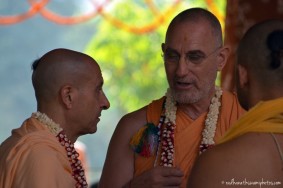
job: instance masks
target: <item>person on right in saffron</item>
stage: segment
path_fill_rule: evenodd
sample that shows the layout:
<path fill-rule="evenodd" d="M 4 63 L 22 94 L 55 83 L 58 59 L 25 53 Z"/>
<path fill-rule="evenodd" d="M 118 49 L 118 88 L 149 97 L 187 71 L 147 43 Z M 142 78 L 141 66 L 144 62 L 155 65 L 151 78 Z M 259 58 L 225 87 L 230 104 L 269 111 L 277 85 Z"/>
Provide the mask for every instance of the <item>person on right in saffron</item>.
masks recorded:
<path fill-rule="evenodd" d="M 283 187 L 283 84 L 283 20 L 266 20 L 251 27 L 240 42 L 237 54 L 238 58 L 236 66 L 237 74 L 237 87 L 238 97 L 241 104 L 245 109 L 250 109 L 227 133 L 220 141 L 218 145 L 200 156 L 193 168 L 187 187 L 190 188 L 226 188 L 230 185 L 237 187 L 249 187 L 252 185 L 258 185 L 258 187 Z"/>
<path fill-rule="evenodd" d="M 166 33 L 165 41 L 161 46 L 163 54 L 165 70 L 169 87 L 165 96 L 134 112 L 125 115 L 119 122 L 111 139 L 99 186 L 103 188 L 140 187 L 144 188 L 157 187 L 185 187 L 193 164 L 197 157 L 208 148 L 212 147 L 241 115 L 244 111 L 238 102 L 236 95 L 215 86 L 217 71 L 221 71 L 226 62 L 229 55 L 229 47 L 223 46 L 221 25 L 216 17 L 210 12 L 201 8 L 192 8 L 179 13 L 171 22 Z"/>

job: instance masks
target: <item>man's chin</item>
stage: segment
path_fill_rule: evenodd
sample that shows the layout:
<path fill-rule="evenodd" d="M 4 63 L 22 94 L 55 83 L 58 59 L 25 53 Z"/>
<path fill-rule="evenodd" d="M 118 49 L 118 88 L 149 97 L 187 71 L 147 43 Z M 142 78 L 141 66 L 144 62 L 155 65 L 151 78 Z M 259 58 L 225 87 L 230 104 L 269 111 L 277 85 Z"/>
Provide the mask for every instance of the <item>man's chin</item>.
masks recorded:
<path fill-rule="evenodd" d="M 97 125 L 96 125 L 92 127 L 88 134 L 93 134 L 97 132 Z"/>
<path fill-rule="evenodd" d="M 94 128 L 96 129 L 92 131 L 92 135 L 93 134 L 97 132 L 97 128 Z"/>
<path fill-rule="evenodd" d="M 177 103 L 182 104 L 192 104 L 198 102 L 199 98 L 199 96 L 195 95 L 193 95 L 192 91 L 189 95 L 187 92 L 175 92 L 173 95 L 174 98 Z"/>

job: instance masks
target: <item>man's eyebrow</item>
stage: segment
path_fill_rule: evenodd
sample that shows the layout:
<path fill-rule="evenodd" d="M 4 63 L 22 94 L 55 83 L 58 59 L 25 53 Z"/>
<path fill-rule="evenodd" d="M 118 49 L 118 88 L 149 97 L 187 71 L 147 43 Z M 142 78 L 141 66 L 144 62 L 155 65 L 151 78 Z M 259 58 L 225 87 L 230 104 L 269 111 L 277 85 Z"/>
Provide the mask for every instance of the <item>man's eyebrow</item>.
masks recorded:
<path fill-rule="evenodd" d="M 189 50 L 189 51 L 185 53 L 187 54 L 204 54 L 204 52 L 200 50 Z"/>
<path fill-rule="evenodd" d="M 177 50 L 176 50 L 172 48 L 168 47 L 165 51 L 175 52 L 178 53 Z"/>
<path fill-rule="evenodd" d="M 205 54 L 202 50 L 196 49 L 194 50 L 190 50 L 185 53 L 188 54 L 197 54 L 197 53 L 201 54 Z M 169 47 L 164 51 L 168 51 L 178 53 L 177 50 L 176 50 L 172 48 Z"/>

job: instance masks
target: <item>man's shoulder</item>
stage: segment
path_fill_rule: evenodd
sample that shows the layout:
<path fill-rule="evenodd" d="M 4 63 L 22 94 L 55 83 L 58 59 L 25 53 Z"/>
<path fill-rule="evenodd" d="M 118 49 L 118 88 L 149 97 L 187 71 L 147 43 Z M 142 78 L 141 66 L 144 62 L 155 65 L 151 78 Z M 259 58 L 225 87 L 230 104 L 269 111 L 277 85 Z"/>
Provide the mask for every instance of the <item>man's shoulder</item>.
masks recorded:
<path fill-rule="evenodd" d="M 234 177 L 239 174 L 239 170 L 242 171 L 245 167 L 248 160 L 246 157 L 247 153 L 245 152 L 253 149 L 248 146 L 242 145 L 248 141 L 244 138 L 239 137 L 239 138 L 233 140 L 226 143 L 220 144 L 213 147 L 200 155 L 195 164 L 192 170 L 192 173 L 190 179 L 190 185 L 197 185 L 207 186 L 208 182 L 201 183 L 203 177 L 210 177 L 209 183 L 215 186 L 211 187 L 221 187 L 220 182 L 224 180 L 230 179 Z M 197 186 L 195 187 L 201 187 Z"/>
<path fill-rule="evenodd" d="M 130 112 L 126 114 L 120 119 L 119 124 L 126 124 L 130 123 L 132 124 L 136 124 L 141 125 L 139 124 L 145 125 L 147 122 L 147 114 L 149 109 L 153 108 L 153 106 L 157 106 L 161 108 L 162 108 L 162 104 L 164 100 L 164 97 L 161 97 L 161 98 L 154 100 L 150 103 L 143 107 L 137 110 Z"/>
<path fill-rule="evenodd" d="M 248 133 L 232 140 L 228 142 L 221 144 L 215 146 L 211 149 L 202 154 L 198 159 L 194 167 L 193 172 L 197 174 L 197 178 L 201 174 L 205 176 L 214 176 L 215 173 L 218 173 L 216 178 L 221 177 L 225 177 L 229 179 L 236 178 L 256 178 L 261 177 L 268 178 L 272 176 L 276 176 L 276 174 L 280 173 L 281 167 L 281 163 L 279 153 L 276 149 L 274 141 L 271 135 L 266 133 Z"/>
<path fill-rule="evenodd" d="M 15 155 L 19 153 L 29 153 L 36 150 L 39 150 L 43 151 L 48 149 L 52 152 L 57 150 L 61 151 L 62 147 L 58 141 L 55 135 L 53 134 L 46 128 L 40 124 L 39 123 L 35 124 L 34 120 L 31 118 L 27 118 L 19 128 L 12 130 L 12 135 L 5 140 L 1 145 L 0 147 L 0 151 L 3 151 L 7 156 L 12 154 L 13 155 Z"/>
<path fill-rule="evenodd" d="M 142 126 L 146 124 L 146 110 L 147 106 L 145 106 L 135 111 L 125 114 L 119 121 L 116 127 L 115 132 L 120 134 L 120 133 L 124 135 L 132 135 L 139 130 Z"/>
<path fill-rule="evenodd" d="M 0 160 L 1 158 L 1 164 L 3 165 L 8 165 L 8 163 L 4 164 L 3 161 L 9 161 L 9 165 L 16 164 L 19 162 L 24 163 L 28 161 L 32 163 L 36 160 L 45 161 L 50 159 L 52 160 L 60 156 L 63 158 L 65 157 L 64 149 L 56 139 L 54 135 L 55 140 L 51 139 L 50 141 L 50 137 L 46 137 L 46 136 L 33 133 L 30 133 L 24 137 L 16 138 L 11 137 L 4 142 L 3 143 L 0 148 L 1 155 Z M 62 155 L 57 155 L 60 153 Z"/>
<path fill-rule="evenodd" d="M 161 99 L 153 100 L 152 102 L 145 106 L 139 109 L 126 114 L 123 116 L 122 117 L 118 123 L 116 130 L 120 132 L 124 132 L 127 134 L 132 135 L 145 125 L 147 124 L 148 117 L 147 116 L 148 114 L 152 114 L 154 111 L 154 106 L 159 106 L 160 110 L 159 108 L 160 112 L 162 109 L 162 104 L 164 100 L 164 97 L 159 98 Z"/>
<path fill-rule="evenodd" d="M 120 120 L 119 124 L 122 123 L 134 122 L 141 121 L 146 118 L 146 110 L 147 106 L 145 106 L 139 109 L 128 113 L 123 116 L 122 117 Z"/>
<path fill-rule="evenodd" d="M 225 168 L 230 168 L 235 170 L 240 169 L 244 169 L 248 166 L 255 168 L 260 168 L 260 163 L 263 164 L 264 159 L 270 158 L 270 153 L 275 152 L 271 149 L 274 143 L 273 144 L 272 138 L 270 134 L 262 133 L 247 133 L 234 139 L 228 142 L 214 146 L 214 147 L 203 154 L 200 158 L 200 163 L 203 163 L 203 165 L 216 167 L 221 170 L 226 171 Z M 250 171 L 247 168 L 246 171 Z"/>
<path fill-rule="evenodd" d="M 223 143 L 215 146 L 211 149 L 206 152 L 205 152 L 204 156 L 208 158 L 209 158 L 216 155 L 223 156 L 232 157 L 238 158 L 240 154 L 241 155 L 244 154 L 249 151 L 251 151 L 250 149 L 253 145 L 253 149 L 254 148 L 260 145 L 258 141 L 258 140 L 255 139 L 255 137 L 258 137 L 257 133 L 247 133 L 245 134 L 240 136 L 228 142 Z M 236 154 L 232 156 L 231 155 L 231 153 Z M 217 157 L 216 157 L 217 159 L 219 158 Z"/>
<path fill-rule="evenodd" d="M 23 135 L 18 135 L 13 134 L 1 144 L 1 151 L 4 147 L 4 150 L 8 151 L 9 150 L 13 150 L 17 151 L 22 150 L 29 151 L 33 149 L 52 148 L 61 148 L 61 146 L 57 139 L 54 135 L 49 132 L 45 130 L 41 130 L 37 131 L 29 132 L 27 134 Z"/>

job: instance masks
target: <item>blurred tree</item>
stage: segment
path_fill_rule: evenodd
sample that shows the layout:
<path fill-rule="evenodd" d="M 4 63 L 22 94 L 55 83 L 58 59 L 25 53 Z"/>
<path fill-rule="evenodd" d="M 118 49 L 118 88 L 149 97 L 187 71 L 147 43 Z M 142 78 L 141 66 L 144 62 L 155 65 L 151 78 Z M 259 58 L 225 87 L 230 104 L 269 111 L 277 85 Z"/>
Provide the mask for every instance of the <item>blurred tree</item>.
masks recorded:
<path fill-rule="evenodd" d="M 98 25 L 96 34 L 92 39 L 87 48 L 86 52 L 97 60 L 101 67 L 105 81 L 106 92 L 110 99 L 111 105 L 119 109 L 123 113 L 139 108 L 154 99 L 163 95 L 166 90 L 167 84 L 161 54 L 161 44 L 164 40 L 166 24 L 159 28 L 153 32 L 147 34 L 139 35 L 132 34 L 117 28 L 107 22 L 103 21 Z M 152 15 L 149 9 L 144 8 L 142 3 L 138 4 L 126 2 L 128 3 L 124 3 L 118 4 L 111 10 L 111 14 L 117 17 L 121 20 L 127 20 L 128 24 L 140 26 L 152 21 Z M 164 7 L 159 9 L 164 9 Z"/>

